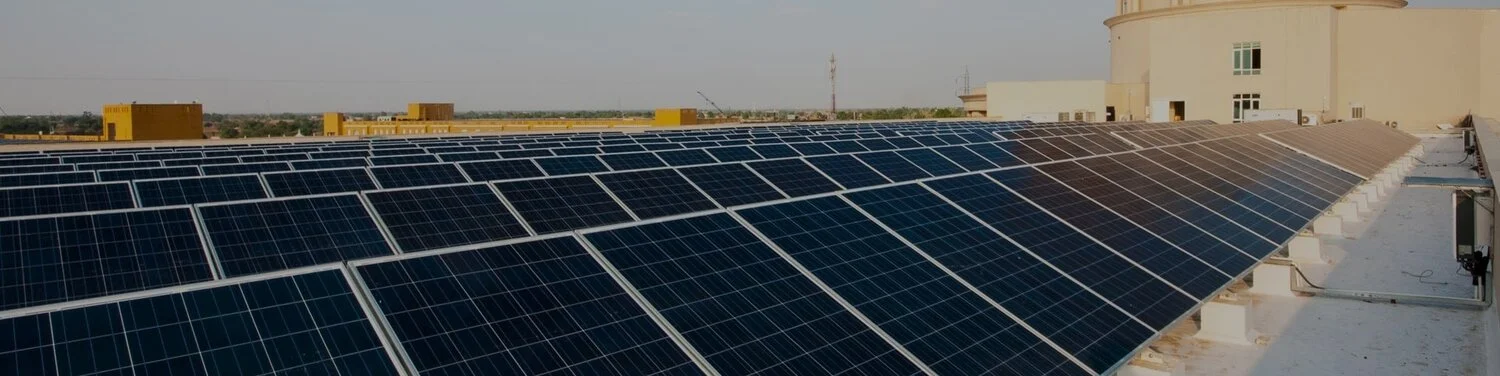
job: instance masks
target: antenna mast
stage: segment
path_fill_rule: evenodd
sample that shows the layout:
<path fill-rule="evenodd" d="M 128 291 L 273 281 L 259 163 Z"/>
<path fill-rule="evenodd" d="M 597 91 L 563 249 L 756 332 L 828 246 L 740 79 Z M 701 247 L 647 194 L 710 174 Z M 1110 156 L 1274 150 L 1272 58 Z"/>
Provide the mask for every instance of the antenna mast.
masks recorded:
<path fill-rule="evenodd" d="M 829 119 L 830 121 L 837 120 L 836 82 L 836 71 L 837 69 L 836 58 L 834 54 L 830 54 L 829 67 L 830 91 L 830 114 Z"/>

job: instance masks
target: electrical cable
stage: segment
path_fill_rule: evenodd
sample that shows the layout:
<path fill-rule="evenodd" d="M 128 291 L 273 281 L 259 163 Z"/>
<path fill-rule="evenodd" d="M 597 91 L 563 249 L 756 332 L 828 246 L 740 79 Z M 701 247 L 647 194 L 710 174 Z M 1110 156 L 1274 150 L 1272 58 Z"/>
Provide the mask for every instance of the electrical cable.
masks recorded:
<path fill-rule="evenodd" d="M 1293 268 L 1303 280 L 1305 282 L 1311 287 L 1316 288 L 1322 290 L 1326 290 L 1326 288 L 1313 283 L 1301 270 L 1294 265 Z"/>
<path fill-rule="evenodd" d="M 1432 277 L 1435 273 L 1432 269 L 1427 269 L 1420 273 L 1421 274 L 1416 274 L 1405 271 L 1401 271 L 1402 274 L 1407 276 L 1414 277 L 1418 279 L 1419 283 L 1425 284 L 1436 285 L 1447 285 L 1450 283 L 1444 282 L 1434 282 L 1426 281 L 1426 278 Z"/>

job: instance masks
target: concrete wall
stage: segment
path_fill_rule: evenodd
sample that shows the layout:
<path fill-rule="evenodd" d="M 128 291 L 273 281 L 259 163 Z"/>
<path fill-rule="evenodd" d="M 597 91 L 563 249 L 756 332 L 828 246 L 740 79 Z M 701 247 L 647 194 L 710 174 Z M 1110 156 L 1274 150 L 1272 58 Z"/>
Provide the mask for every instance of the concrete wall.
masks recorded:
<path fill-rule="evenodd" d="M 1383 121 L 1397 121 L 1402 129 L 1416 132 L 1436 130 L 1436 124 L 1456 124 L 1472 110 L 1481 110 L 1483 79 L 1493 80 L 1493 72 L 1500 69 L 1493 64 L 1485 68 L 1481 61 L 1491 48 L 1482 43 L 1486 39 L 1487 19 L 1494 19 L 1493 12 L 1452 9 L 1367 10 L 1340 11 L 1338 49 L 1339 59 L 1338 74 L 1339 96 L 1337 111 L 1340 118 L 1348 118 L 1353 104 L 1364 104 L 1366 118 Z"/>
<path fill-rule="evenodd" d="M 988 117 L 1009 120 L 1018 120 L 1031 113 L 1051 113 L 1083 111 L 1094 113 L 1095 121 L 1104 121 L 1105 108 L 1106 82 L 1102 80 L 1088 80 L 1084 81 L 1035 81 L 991 82 L 986 85 Z"/>
<path fill-rule="evenodd" d="M 1187 120 L 1207 119 L 1222 123 L 1233 122 L 1233 95 L 1238 94 L 1260 94 L 1262 109 L 1301 109 L 1307 112 L 1323 112 L 1326 102 L 1332 101 L 1333 33 L 1333 7 L 1284 7 L 1198 14 L 1149 20 L 1148 47 L 1151 101 L 1185 101 Z M 1262 68 L 1260 75 L 1238 76 L 1233 74 L 1233 46 L 1240 42 L 1261 42 Z"/>
<path fill-rule="evenodd" d="M 1109 83 L 1106 88 L 1106 106 L 1113 106 L 1116 112 L 1116 121 L 1139 120 L 1150 120 L 1147 116 L 1149 103 L 1149 86 L 1144 83 Z"/>
<path fill-rule="evenodd" d="M 1494 118 L 1500 118 L 1500 10 L 1485 12 L 1480 42 L 1481 48 L 1480 55 L 1480 89 L 1481 93 L 1478 107 L 1475 112 Z M 1499 372 L 1500 368 L 1490 368 Z"/>

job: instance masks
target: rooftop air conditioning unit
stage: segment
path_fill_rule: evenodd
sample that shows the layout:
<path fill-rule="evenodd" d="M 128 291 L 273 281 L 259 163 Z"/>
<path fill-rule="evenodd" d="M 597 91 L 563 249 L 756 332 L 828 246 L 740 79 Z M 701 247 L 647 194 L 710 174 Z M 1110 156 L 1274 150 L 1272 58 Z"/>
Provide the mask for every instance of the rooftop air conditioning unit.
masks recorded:
<path fill-rule="evenodd" d="M 1320 114 L 1312 113 L 1303 113 L 1300 118 L 1299 124 L 1306 126 L 1312 126 L 1321 124 Z"/>

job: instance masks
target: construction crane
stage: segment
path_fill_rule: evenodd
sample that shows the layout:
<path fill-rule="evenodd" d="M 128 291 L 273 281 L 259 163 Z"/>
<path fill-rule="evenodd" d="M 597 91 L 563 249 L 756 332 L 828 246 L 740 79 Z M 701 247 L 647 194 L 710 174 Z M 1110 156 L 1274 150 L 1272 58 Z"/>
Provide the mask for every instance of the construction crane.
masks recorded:
<path fill-rule="evenodd" d="M 727 117 L 724 111 L 714 102 L 710 99 L 701 91 L 697 91 L 697 95 L 698 94 L 709 104 L 715 109 L 720 117 Z"/>

